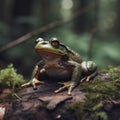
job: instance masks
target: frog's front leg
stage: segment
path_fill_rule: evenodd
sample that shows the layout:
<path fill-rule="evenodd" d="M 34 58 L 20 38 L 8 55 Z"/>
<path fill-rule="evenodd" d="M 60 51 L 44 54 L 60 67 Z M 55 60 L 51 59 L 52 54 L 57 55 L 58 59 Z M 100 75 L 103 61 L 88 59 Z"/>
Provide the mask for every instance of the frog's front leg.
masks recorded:
<path fill-rule="evenodd" d="M 72 77 L 70 82 L 67 83 L 69 84 L 63 84 L 65 85 L 54 92 L 57 93 L 63 91 L 61 90 L 68 89 L 68 95 L 71 95 L 71 93 L 75 86 L 79 84 L 81 73 L 81 65 L 78 63 L 74 61 L 68 61 L 68 65 L 74 66 L 73 72 L 72 73 Z"/>
<path fill-rule="evenodd" d="M 33 89 L 37 89 L 36 86 L 38 84 L 44 83 L 39 80 L 38 79 L 40 72 L 44 70 L 43 66 L 43 62 L 41 60 L 35 67 L 32 74 L 32 80 L 31 81 L 26 83 L 22 85 L 22 87 L 26 87 L 32 85 L 33 87 Z"/>

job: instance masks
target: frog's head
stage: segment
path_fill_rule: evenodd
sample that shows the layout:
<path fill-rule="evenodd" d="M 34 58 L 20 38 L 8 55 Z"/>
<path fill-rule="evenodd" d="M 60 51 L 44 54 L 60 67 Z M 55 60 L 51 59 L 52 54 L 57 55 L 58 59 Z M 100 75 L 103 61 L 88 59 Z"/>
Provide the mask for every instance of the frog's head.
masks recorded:
<path fill-rule="evenodd" d="M 65 49 L 61 46 L 59 41 L 58 38 L 55 37 L 53 38 L 49 41 L 45 41 L 44 39 L 40 38 L 39 37 L 36 41 L 35 51 L 40 54 L 50 53 L 60 55 L 66 55 Z"/>

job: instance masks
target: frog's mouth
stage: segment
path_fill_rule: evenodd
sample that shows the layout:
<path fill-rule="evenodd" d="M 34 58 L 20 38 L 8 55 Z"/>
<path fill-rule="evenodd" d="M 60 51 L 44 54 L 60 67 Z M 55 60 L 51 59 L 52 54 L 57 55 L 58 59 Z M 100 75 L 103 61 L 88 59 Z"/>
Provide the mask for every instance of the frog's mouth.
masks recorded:
<path fill-rule="evenodd" d="M 57 50 L 56 51 L 48 48 L 48 49 L 41 48 L 37 49 L 36 47 L 35 51 L 40 54 L 45 54 L 47 53 L 50 54 L 48 53 L 52 54 L 61 55 L 62 56 L 66 54 L 62 52 L 63 51 Z"/>

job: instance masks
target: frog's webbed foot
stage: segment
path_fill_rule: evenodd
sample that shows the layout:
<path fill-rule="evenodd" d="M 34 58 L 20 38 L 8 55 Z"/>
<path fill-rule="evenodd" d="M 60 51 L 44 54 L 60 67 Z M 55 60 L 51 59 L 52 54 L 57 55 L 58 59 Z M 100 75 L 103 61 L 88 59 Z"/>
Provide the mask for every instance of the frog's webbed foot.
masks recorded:
<path fill-rule="evenodd" d="M 66 89 L 68 89 L 68 95 L 71 95 L 72 91 L 76 85 L 72 82 L 67 82 L 63 83 L 59 83 L 59 84 L 63 84 L 65 86 L 58 88 L 60 89 L 58 89 L 53 92 L 57 93 L 60 92 Z"/>
<path fill-rule="evenodd" d="M 45 83 L 41 81 L 40 81 L 35 78 L 33 78 L 33 80 L 22 85 L 21 87 L 26 87 L 33 86 L 33 89 L 37 89 L 36 85 Z"/>

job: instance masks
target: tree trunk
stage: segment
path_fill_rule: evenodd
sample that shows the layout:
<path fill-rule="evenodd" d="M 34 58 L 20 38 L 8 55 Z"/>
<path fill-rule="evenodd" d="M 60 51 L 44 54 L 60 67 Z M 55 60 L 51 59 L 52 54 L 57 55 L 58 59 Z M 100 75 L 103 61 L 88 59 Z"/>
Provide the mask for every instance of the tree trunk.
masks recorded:
<path fill-rule="evenodd" d="M 3 11 L 1 12 L 0 13 L 0 20 L 4 22 L 9 25 L 11 21 L 12 17 L 12 13 L 11 15 L 12 10 L 11 12 L 13 0 L 0 0 L 0 11 Z"/>
<path fill-rule="evenodd" d="M 74 25 L 74 29 L 76 33 L 82 33 L 86 31 L 87 23 L 87 13 L 86 12 L 82 14 L 76 19 L 75 18 Z M 76 7 L 78 12 L 78 10 L 81 11 L 87 7 L 87 2 L 88 4 L 87 0 L 79 0 L 81 1 L 76 1 L 75 4 L 74 8 L 74 12 L 76 12 Z"/>
<path fill-rule="evenodd" d="M 116 18 L 114 28 L 115 34 L 119 36 L 120 34 L 120 0 L 117 0 L 116 5 Z"/>

